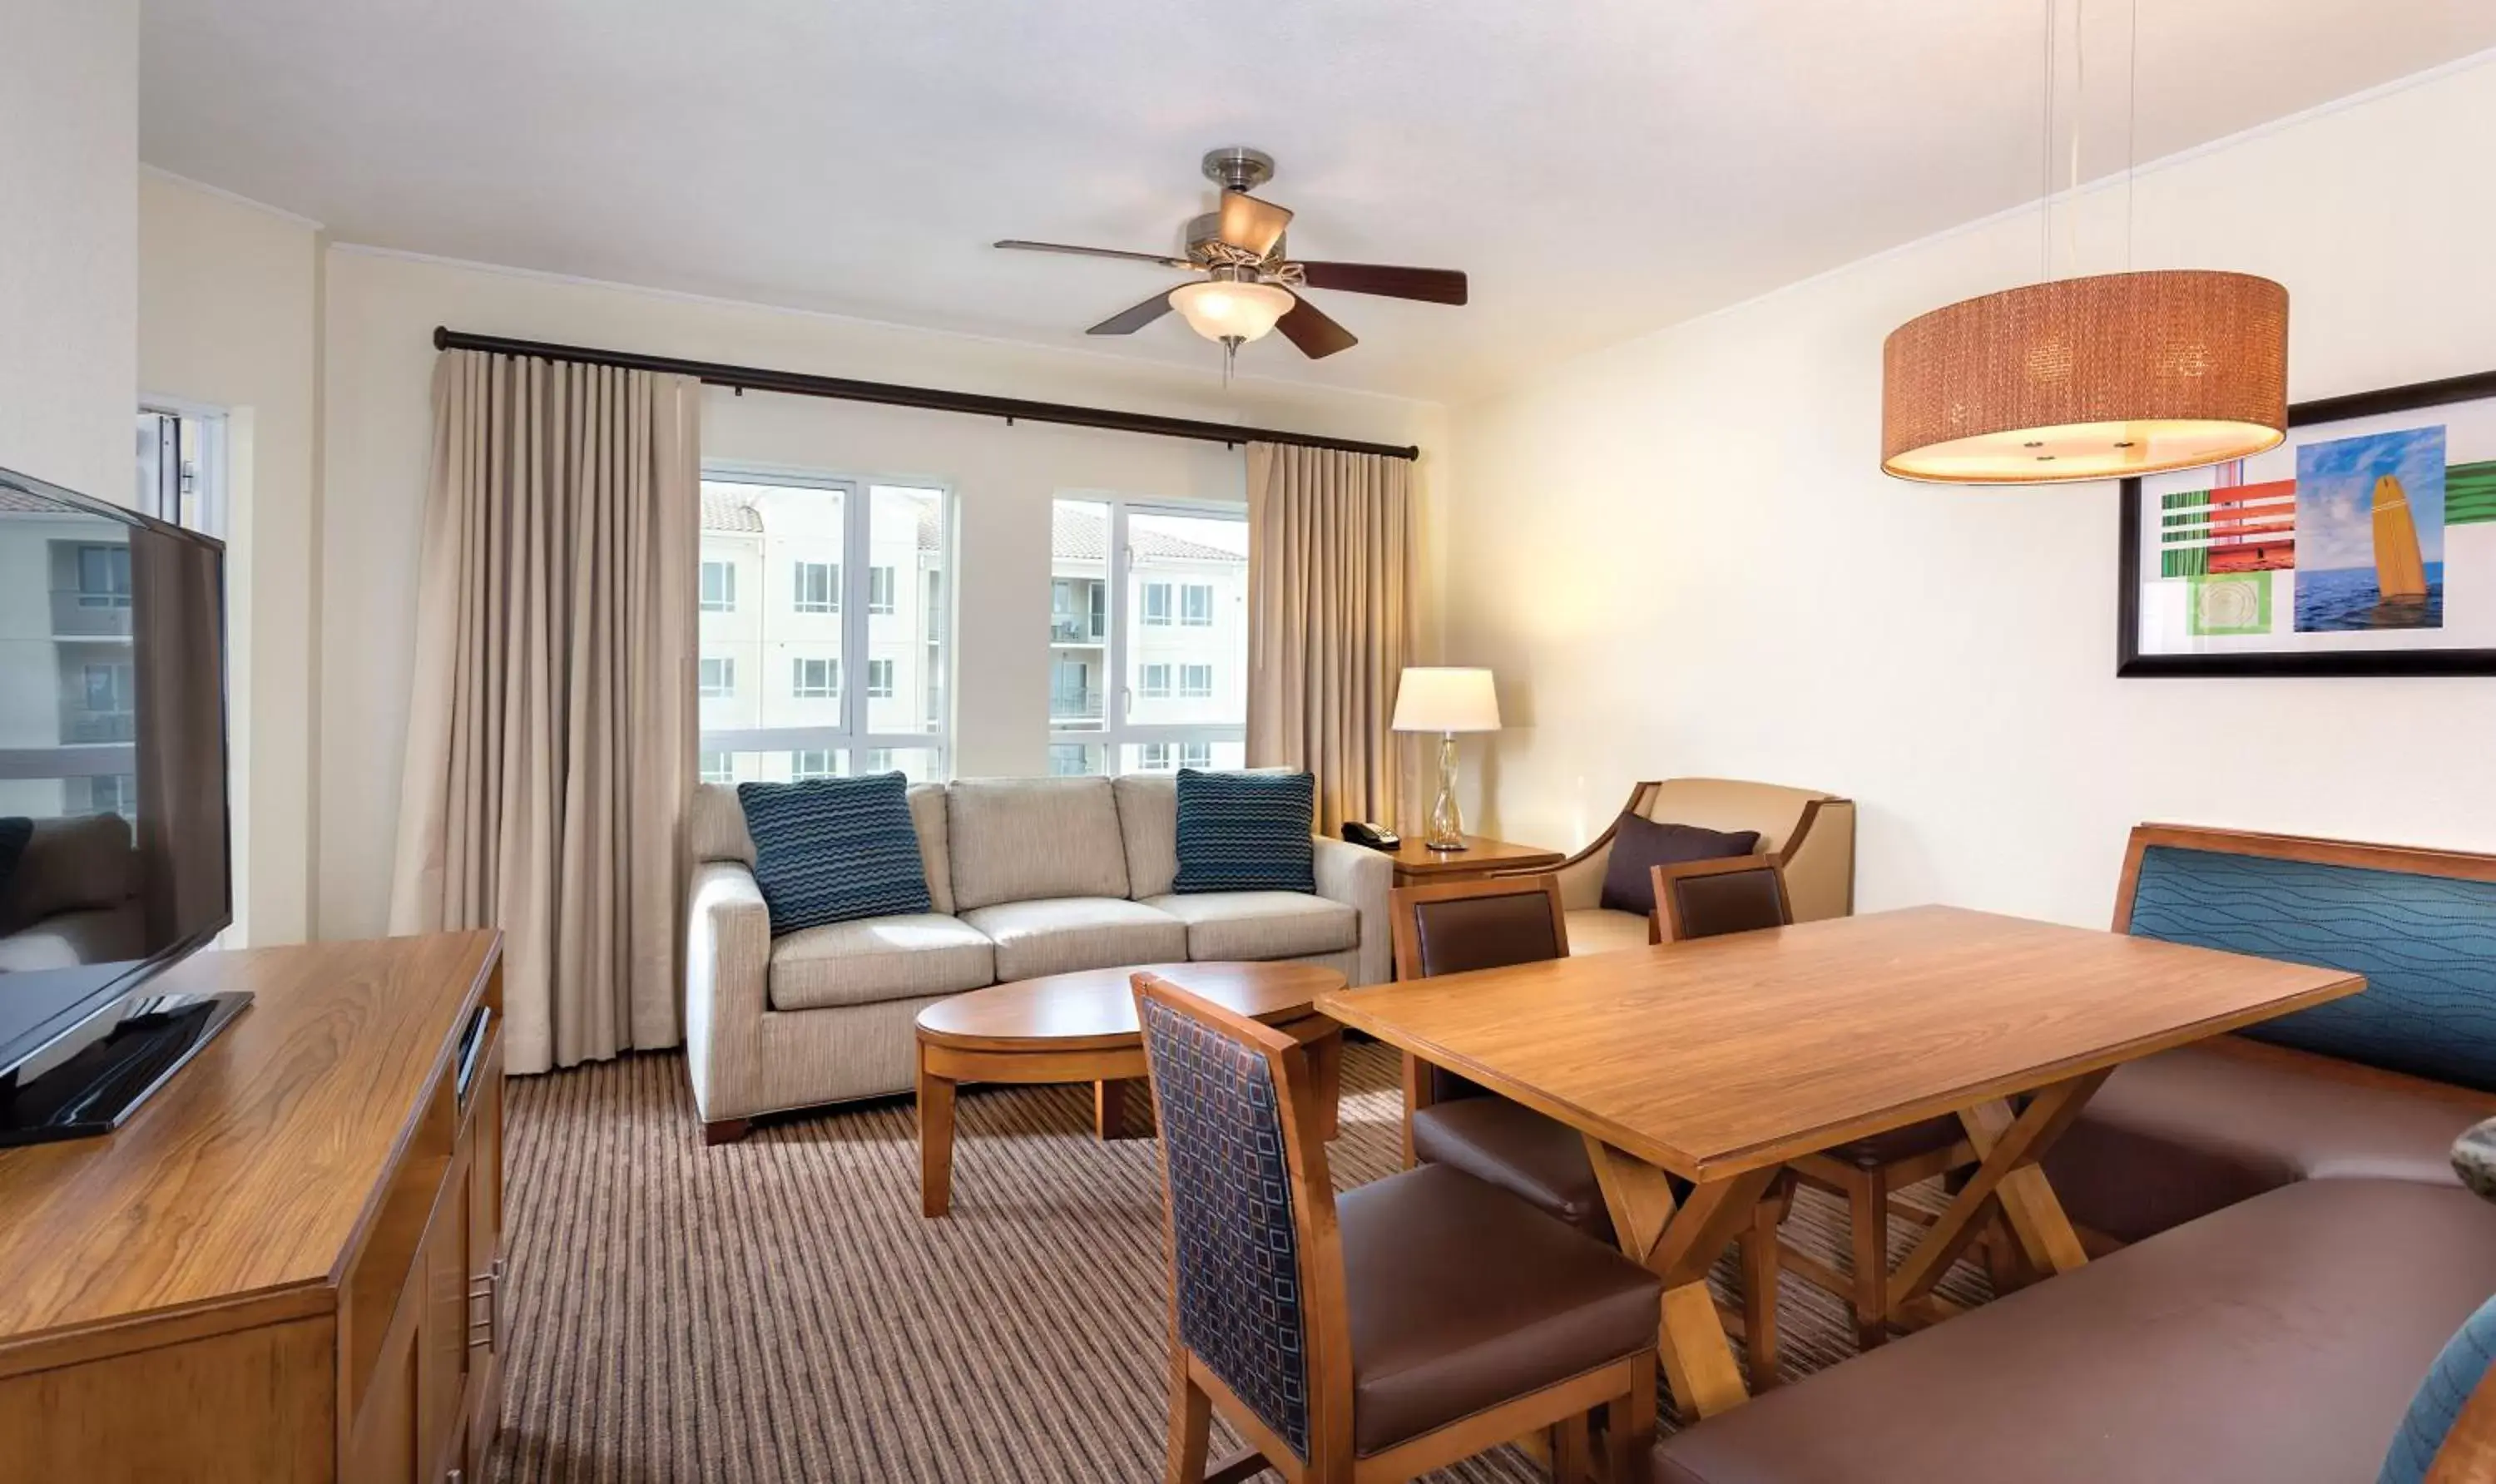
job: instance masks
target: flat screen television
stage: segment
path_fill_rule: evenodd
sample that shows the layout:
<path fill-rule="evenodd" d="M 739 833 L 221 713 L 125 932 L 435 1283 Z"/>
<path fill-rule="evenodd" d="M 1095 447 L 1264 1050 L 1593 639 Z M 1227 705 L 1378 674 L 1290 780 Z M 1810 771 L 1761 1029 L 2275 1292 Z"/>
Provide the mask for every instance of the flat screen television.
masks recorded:
<path fill-rule="evenodd" d="M 243 1007 L 247 996 L 166 994 L 154 987 L 161 972 L 217 937 L 232 918 L 222 542 L 38 480 L 0 470 L 0 1145 L 91 1134 L 114 1128 Z"/>

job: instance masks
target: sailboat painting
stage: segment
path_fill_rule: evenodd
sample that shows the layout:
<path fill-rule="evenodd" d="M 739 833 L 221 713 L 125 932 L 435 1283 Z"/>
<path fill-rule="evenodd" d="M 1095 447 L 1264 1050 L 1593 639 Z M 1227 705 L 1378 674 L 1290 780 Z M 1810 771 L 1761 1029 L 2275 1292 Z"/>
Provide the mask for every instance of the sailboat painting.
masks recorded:
<path fill-rule="evenodd" d="M 2446 530 L 2446 428 L 2435 425 L 2299 445 L 2296 448 L 2294 629 L 2301 633 L 2438 629 L 2444 624 L 2444 544 Z"/>

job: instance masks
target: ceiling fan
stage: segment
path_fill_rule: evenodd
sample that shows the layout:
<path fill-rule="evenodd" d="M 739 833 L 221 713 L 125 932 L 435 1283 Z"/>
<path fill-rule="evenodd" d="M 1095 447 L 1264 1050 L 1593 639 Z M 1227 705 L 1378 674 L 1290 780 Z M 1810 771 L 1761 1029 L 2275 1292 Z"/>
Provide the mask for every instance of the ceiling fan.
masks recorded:
<path fill-rule="evenodd" d="M 1467 302 L 1467 276 L 1452 270 L 1295 260 L 1285 257 L 1284 233 L 1295 213 L 1249 194 L 1275 173 L 1272 158 L 1252 148 L 1236 147 L 1209 151 L 1201 161 L 1202 173 L 1222 187 L 1219 210 L 1195 217 L 1187 226 L 1183 255 L 1123 251 L 1013 239 L 997 241 L 996 248 L 1139 261 L 1202 275 L 1088 327 L 1087 334 L 1130 335 L 1175 308 L 1198 333 L 1225 345 L 1226 356 L 1277 328 L 1309 358 L 1322 358 L 1357 345 L 1357 337 L 1307 300 L 1299 291 L 1316 288 L 1461 306 Z"/>

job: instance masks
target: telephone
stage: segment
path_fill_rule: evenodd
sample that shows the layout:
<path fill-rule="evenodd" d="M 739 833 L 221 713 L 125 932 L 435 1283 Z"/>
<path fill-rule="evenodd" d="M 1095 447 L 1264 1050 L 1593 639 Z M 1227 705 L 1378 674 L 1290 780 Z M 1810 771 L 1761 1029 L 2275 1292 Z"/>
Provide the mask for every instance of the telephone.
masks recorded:
<path fill-rule="evenodd" d="M 1354 819 L 1342 825 L 1343 838 L 1352 843 L 1382 850 L 1391 851 L 1400 849 L 1401 840 L 1397 834 L 1382 825 Z"/>

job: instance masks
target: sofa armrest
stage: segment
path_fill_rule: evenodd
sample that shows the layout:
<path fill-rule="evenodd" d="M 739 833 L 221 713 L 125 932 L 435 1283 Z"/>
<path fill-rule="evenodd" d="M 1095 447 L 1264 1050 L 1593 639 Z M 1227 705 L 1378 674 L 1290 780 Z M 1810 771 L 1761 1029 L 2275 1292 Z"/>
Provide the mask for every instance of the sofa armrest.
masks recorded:
<path fill-rule="evenodd" d="M 698 865 L 691 884 L 687 940 L 686 1036 L 689 1070 L 699 1109 L 706 1123 L 740 1117 L 751 1111 L 751 1090 L 744 1085 L 754 1065 L 760 1022 L 768 1007 L 767 980 L 771 944 L 767 909 L 752 871 L 739 861 L 708 861 Z"/>
<path fill-rule="evenodd" d="M 1352 906 L 1359 914 L 1358 974 L 1356 984 L 1384 983 L 1393 978 L 1389 896 L 1393 880 L 1393 865 L 1388 856 L 1370 849 L 1340 840 L 1314 837 L 1315 888 L 1320 896 Z"/>

